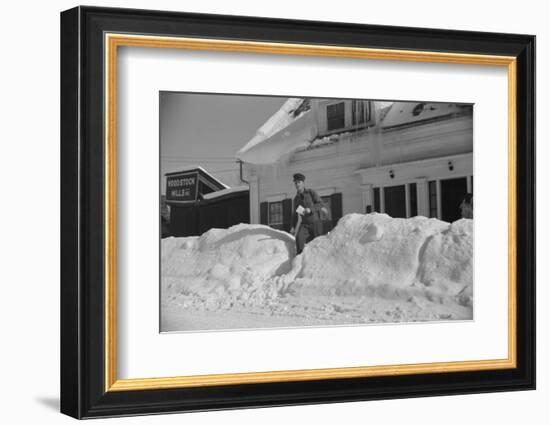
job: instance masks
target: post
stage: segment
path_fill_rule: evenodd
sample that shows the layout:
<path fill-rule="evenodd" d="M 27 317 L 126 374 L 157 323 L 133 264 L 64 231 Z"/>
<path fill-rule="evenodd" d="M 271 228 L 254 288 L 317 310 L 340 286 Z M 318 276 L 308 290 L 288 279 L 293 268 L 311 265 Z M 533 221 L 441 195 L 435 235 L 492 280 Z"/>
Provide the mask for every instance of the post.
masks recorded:
<path fill-rule="evenodd" d="M 259 209 L 260 205 L 259 192 L 259 181 L 258 176 L 254 175 L 248 177 L 249 185 L 250 209 L 250 224 L 260 224 L 260 213 Z"/>
<path fill-rule="evenodd" d="M 362 212 L 365 213 L 367 212 L 367 206 L 371 206 L 372 211 L 374 211 L 374 204 L 373 185 L 371 184 L 364 184 L 360 186 L 362 191 L 362 198 L 363 202 L 362 207 Z"/>
<path fill-rule="evenodd" d="M 417 197 L 418 215 L 426 217 L 429 217 L 429 200 L 428 179 L 426 178 L 420 178 L 416 179 L 415 178 L 417 190 Z"/>

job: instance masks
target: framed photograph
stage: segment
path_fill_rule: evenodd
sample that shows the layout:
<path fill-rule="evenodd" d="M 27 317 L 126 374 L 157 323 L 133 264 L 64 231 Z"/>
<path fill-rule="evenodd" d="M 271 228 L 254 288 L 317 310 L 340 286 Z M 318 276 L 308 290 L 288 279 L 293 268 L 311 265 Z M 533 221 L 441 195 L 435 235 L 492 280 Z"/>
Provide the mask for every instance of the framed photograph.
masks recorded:
<path fill-rule="evenodd" d="M 535 36 L 107 8 L 79 7 L 61 13 L 61 250 L 61 412 L 83 418 L 535 389 L 535 85 Z"/>

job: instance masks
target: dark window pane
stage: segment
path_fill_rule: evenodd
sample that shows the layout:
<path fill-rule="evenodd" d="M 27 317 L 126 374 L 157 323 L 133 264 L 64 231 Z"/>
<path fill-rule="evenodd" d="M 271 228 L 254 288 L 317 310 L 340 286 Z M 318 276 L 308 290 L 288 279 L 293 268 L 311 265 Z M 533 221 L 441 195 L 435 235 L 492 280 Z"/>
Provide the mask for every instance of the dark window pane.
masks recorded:
<path fill-rule="evenodd" d="M 429 216 L 432 217 L 437 217 L 437 185 L 436 187 L 437 182 L 435 181 L 429 181 L 428 187 L 429 191 L 429 207 L 430 211 Z"/>
<path fill-rule="evenodd" d="M 462 212 L 460 206 L 467 193 L 467 178 L 463 178 L 445 179 L 441 181 L 441 219 L 448 222 L 452 222 L 461 218 L 462 216 Z"/>
<path fill-rule="evenodd" d="M 370 103 L 367 101 L 358 100 L 354 100 L 352 103 L 352 126 L 356 126 L 368 123 L 371 119 L 370 114 Z"/>
<path fill-rule="evenodd" d="M 344 102 L 330 105 L 327 106 L 327 130 L 330 131 L 338 129 L 344 128 L 345 124 L 345 111 Z"/>
<path fill-rule="evenodd" d="M 332 221 L 332 207 L 331 196 L 325 196 L 321 197 L 324 206 L 328 213 L 321 213 L 321 217 L 322 221 Z"/>
<path fill-rule="evenodd" d="M 416 183 L 413 183 L 409 184 L 409 190 L 410 212 L 410 216 L 413 217 L 418 215 L 417 198 L 417 187 Z"/>
<path fill-rule="evenodd" d="M 327 211 L 327 213 L 321 212 L 322 228 L 323 228 L 322 232 L 325 234 L 332 230 L 334 226 L 333 221 L 333 215 L 332 196 L 325 196 L 321 197 L 324 207 Z"/>
<path fill-rule="evenodd" d="M 378 188 L 374 188 L 373 193 L 374 191 L 374 211 L 376 212 L 380 212 L 380 189 Z"/>
<path fill-rule="evenodd" d="M 271 202 L 273 203 L 269 203 L 269 225 L 273 225 L 275 224 L 282 225 L 283 221 L 283 213 L 282 202 Z"/>
<path fill-rule="evenodd" d="M 354 100 L 352 103 L 352 124 L 354 126 L 366 123 L 367 119 L 367 104 L 363 101 Z"/>
<path fill-rule="evenodd" d="M 385 206 L 384 210 L 386 214 L 390 215 L 391 217 L 406 218 L 405 186 L 403 184 L 398 186 L 386 187 L 384 189 L 384 202 Z"/>

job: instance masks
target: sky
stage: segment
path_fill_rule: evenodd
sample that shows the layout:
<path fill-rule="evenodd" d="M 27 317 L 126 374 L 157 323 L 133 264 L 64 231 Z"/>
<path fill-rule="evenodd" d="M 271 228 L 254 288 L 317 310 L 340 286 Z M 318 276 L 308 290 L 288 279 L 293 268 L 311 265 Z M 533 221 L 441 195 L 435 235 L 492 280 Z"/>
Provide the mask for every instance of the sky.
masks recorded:
<path fill-rule="evenodd" d="M 161 193 L 165 194 L 165 173 L 175 171 L 198 164 L 230 187 L 243 185 L 239 178 L 239 166 L 234 156 L 255 134 L 257 129 L 278 110 L 287 99 L 286 97 L 231 95 L 192 93 L 160 92 L 160 137 L 161 157 L 160 161 L 161 171 Z"/>

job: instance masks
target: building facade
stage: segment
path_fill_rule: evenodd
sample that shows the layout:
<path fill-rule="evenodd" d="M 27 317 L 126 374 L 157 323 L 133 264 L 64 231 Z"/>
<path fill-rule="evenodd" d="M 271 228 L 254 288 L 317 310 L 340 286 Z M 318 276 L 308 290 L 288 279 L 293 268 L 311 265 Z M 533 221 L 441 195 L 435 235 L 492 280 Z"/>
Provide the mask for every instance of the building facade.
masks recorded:
<path fill-rule="evenodd" d="M 237 155 L 243 162 L 250 188 L 250 219 L 252 223 L 261 223 L 285 230 L 290 230 L 293 211 L 292 202 L 295 192 L 291 176 L 298 171 L 306 176 L 306 187 L 316 190 L 322 198 L 329 212 L 323 217 L 325 232 L 333 227 L 341 216 L 350 213 L 384 212 L 393 217 L 412 217 L 418 215 L 437 218 L 451 222 L 461 217 L 460 204 L 467 193 L 473 193 L 473 106 L 460 104 L 397 102 L 384 102 L 332 99 L 290 99 L 291 106 L 277 113 Z"/>

